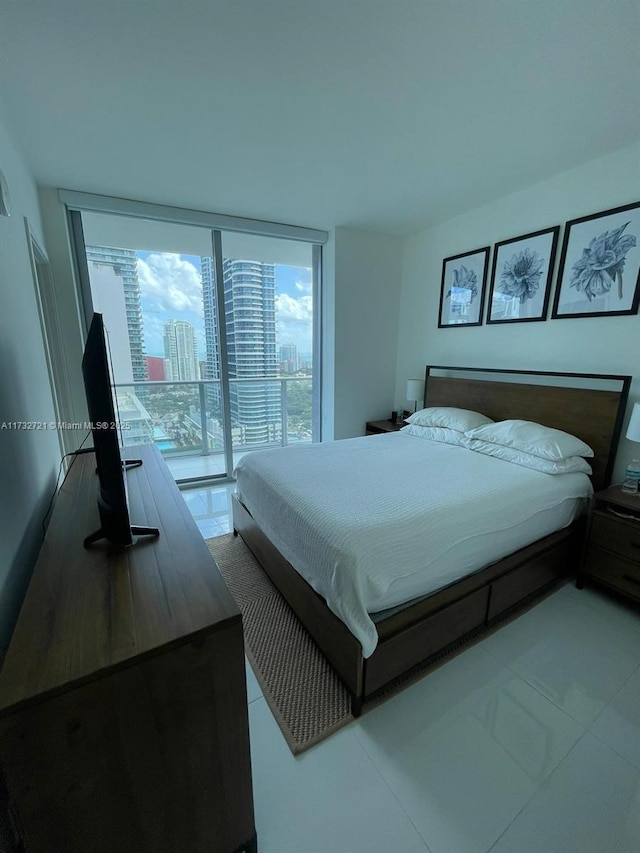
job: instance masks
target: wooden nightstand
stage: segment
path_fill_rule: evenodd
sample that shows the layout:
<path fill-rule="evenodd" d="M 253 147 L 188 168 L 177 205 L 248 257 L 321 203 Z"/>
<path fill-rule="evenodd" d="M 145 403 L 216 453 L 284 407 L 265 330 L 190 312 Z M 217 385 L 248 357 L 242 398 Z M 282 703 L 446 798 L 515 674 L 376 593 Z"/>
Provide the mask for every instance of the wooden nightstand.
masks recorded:
<path fill-rule="evenodd" d="M 640 602 L 640 497 L 622 493 L 619 484 L 598 492 L 594 495 L 582 568 L 578 576 L 577 585 L 581 589 L 583 578 L 587 577 L 614 589 Z M 621 517 L 617 513 L 629 517 Z"/>
<path fill-rule="evenodd" d="M 404 421 L 397 423 L 390 420 L 382 420 L 378 421 L 366 422 L 366 435 L 382 434 L 381 433 L 397 431 L 401 429 L 405 425 Z"/>

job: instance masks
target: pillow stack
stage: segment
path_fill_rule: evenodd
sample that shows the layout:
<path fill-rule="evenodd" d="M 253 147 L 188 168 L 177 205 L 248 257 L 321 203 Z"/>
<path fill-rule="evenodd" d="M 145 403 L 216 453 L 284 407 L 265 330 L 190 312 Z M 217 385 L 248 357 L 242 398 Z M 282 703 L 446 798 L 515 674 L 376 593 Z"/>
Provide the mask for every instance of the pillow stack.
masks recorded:
<path fill-rule="evenodd" d="M 477 412 L 453 407 L 429 407 L 412 414 L 407 420 L 408 426 L 403 427 L 403 431 L 415 436 L 453 445 L 467 446 L 466 432 L 482 426 L 494 423 L 491 419 Z"/>
<path fill-rule="evenodd" d="M 529 421 L 519 420 L 508 420 L 475 428 L 466 432 L 467 445 L 469 449 L 509 461 L 545 473 L 555 474 L 579 472 L 591 474 L 592 470 L 583 457 L 594 457 L 593 450 L 578 438 L 566 432 Z"/>
<path fill-rule="evenodd" d="M 509 420 L 497 422 L 478 412 L 452 407 L 429 407 L 412 414 L 403 430 L 409 434 L 439 442 L 460 446 L 544 473 L 555 474 L 582 472 L 590 475 L 593 471 L 584 457 L 594 457 L 593 450 L 580 439 L 564 431 L 523 420 Z"/>

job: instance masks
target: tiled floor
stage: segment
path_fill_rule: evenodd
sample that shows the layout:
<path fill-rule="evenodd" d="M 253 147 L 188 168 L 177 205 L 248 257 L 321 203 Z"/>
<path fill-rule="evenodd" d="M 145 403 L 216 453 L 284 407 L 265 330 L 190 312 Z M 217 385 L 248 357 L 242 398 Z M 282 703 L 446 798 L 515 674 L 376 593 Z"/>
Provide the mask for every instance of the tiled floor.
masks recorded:
<path fill-rule="evenodd" d="M 182 494 L 204 538 L 211 538 L 231 531 L 231 495 L 235 490 L 235 483 L 205 488 L 191 488 L 182 490 Z"/>
<path fill-rule="evenodd" d="M 640 612 L 596 590 L 566 586 L 539 605 L 298 758 L 292 756 L 248 666 L 247 671 L 256 818 L 260 853 L 488 853 L 638 853 L 640 849 Z M 184 492 L 204 537 L 228 530 L 229 495 L 233 487 Z"/>

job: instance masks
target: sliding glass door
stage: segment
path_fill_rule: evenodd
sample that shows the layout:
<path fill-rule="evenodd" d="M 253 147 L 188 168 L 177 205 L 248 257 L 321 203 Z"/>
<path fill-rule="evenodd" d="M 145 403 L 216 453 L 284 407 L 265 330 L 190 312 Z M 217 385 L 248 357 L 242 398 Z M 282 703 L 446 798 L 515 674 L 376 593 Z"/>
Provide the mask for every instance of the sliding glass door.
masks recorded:
<path fill-rule="evenodd" d="M 319 319 L 317 315 L 320 268 L 320 247 L 308 242 L 137 217 L 83 210 L 70 213 L 87 320 L 94 310 L 103 313 L 109 339 L 114 394 L 125 446 L 154 442 L 179 483 L 229 477 L 240 455 L 259 448 L 319 439 Z"/>
<path fill-rule="evenodd" d="M 318 373 L 314 360 L 314 280 L 313 247 L 306 243 L 225 232 L 221 234 L 222 286 L 219 300 L 224 309 L 226 336 L 226 350 L 224 362 L 229 382 L 228 395 L 232 431 L 231 438 L 235 459 L 241 453 L 262 446 L 314 440 L 318 433 L 314 409 L 313 385 Z"/>

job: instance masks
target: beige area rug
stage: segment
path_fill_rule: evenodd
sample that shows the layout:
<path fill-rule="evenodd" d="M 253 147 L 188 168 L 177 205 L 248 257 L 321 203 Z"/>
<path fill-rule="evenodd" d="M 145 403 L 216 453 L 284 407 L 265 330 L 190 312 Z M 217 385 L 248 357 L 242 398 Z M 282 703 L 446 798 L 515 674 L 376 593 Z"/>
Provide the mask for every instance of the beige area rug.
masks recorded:
<path fill-rule="evenodd" d="M 242 611 L 246 652 L 263 692 L 292 752 L 298 754 L 321 741 L 353 719 L 348 692 L 299 620 L 263 571 L 241 538 L 228 534 L 206 540 L 233 597 Z"/>

